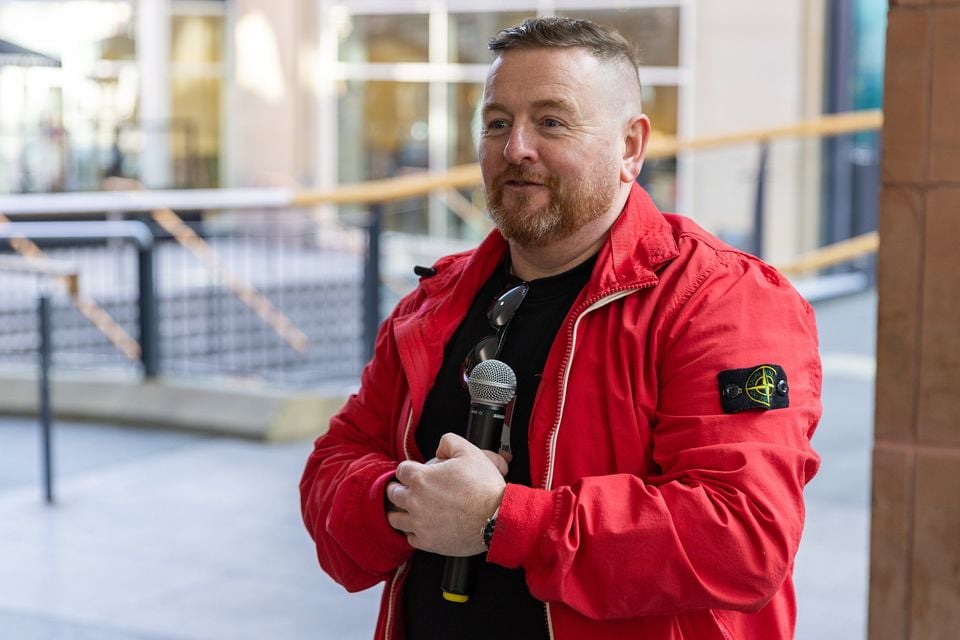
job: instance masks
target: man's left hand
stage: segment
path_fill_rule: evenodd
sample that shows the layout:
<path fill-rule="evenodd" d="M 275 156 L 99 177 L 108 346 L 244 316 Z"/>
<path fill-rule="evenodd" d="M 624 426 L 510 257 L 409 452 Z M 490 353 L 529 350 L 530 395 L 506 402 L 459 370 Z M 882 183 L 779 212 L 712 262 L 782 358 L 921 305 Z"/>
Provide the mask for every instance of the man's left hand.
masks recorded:
<path fill-rule="evenodd" d="M 481 450 L 462 437 L 447 432 L 441 439 L 436 458 L 425 464 L 409 461 L 401 462 L 396 471 L 397 482 L 390 482 L 386 489 L 387 499 L 398 509 L 387 514 L 388 522 L 395 528 L 406 533 L 408 541 L 414 548 L 448 556 L 470 556 L 485 552 L 480 531 L 485 522 L 499 507 L 505 487 L 506 461 L 497 454 Z"/>

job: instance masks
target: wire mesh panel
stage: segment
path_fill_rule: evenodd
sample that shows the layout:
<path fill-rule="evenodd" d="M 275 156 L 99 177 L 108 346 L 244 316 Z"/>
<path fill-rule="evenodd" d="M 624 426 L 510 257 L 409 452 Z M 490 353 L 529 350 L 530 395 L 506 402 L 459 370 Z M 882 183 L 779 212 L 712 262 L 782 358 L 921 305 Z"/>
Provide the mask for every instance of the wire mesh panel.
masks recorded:
<path fill-rule="evenodd" d="M 178 242 L 156 226 L 154 256 L 161 373 L 188 376 L 227 376 L 300 386 L 356 380 L 363 365 L 362 316 L 362 270 L 364 243 L 361 230 L 342 230 L 329 238 L 299 217 L 271 212 L 254 221 L 248 216 L 202 233 L 206 248 Z M 46 256 L 76 263 L 81 274 L 81 294 L 93 299 L 129 336 L 139 339 L 137 248 L 131 243 L 113 240 L 78 246 L 44 247 Z M 69 300 L 58 299 L 53 308 L 55 363 L 63 368 L 140 370 L 140 364 L 124 356 Z M 22 275 L 0 273 L 0 363 L 26 364 L 35 358 L 37 286 Z M 277 317 L 293 332 L 307 338 L 302 346 L 278 329 Z"/>
<path fill-rule="evenodd" d="M 82 275 L 80 295 L 95 301 L 126 334 L 137 337 L 137 269 L 136 252 L 130 245 L 87 242 L 81 246 L 57 246 L 44 248 L 44 255 L 49 259 L 74 264 Z M 136 371 L 139 367 L 138 363 L 126 357 L 78 309 L 68 296 L 62 295 L 51 300 L 52 340 L 54 346 L 53 361 L 59 366 L 83 368 L 118 368 Z M 37 329 L 36 302 L 41 292 L 55 285 L 38 278 L 0 271 L 0 363 L 32 364 L 36 357 L 36 341 Z M 8 248 L 0 253 L 9 255 L 13 252 Z"/>
<path fill-rule="evenodd" d="M 189 375 L 219 374 L 298 385 L 357 378 L 362 364 L 361 333 L 361 252 L 334 246 L 319 247 L 314 229 L 276 220 L 274 225 L 244 224 L 207 239 L 217 265 L 174 242 L 162 242 L 157 253 L 161 366 L 165 372 Z M 265 305 L 307 338 L 304 351 L 299 350 L 284 337 L 262 312 Z"/>

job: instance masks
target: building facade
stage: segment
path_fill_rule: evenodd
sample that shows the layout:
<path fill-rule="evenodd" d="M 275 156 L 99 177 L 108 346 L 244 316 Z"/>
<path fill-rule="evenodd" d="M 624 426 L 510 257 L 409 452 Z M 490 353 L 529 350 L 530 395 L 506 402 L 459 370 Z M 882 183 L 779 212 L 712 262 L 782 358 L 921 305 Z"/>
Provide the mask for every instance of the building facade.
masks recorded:
<path fill-rule="evenodd" d="M 424 170 L 436 171 L 476 161 L 476 111 L 490 59 L 485 41 L 498 30 L 535 15 L 568 15 L 614 25 L 640 49 L 645 106 L 657 137 L 692 138 L 784 124 L 818 116 L 824 110 L 828 13 L 826 0 L 725 1 L 681 0 L 493 0 L 482 5 L 464 0 L 297 0 L 273 4 L 262 0 L 91 0 L 87 2 L 0 0 L 0 35 L 62 59 L 60 69 L 0 69 L 0 147 L 7 169 L 0 172 L 0 191 L 91 189 L 106 175 L 134 175 L 151 187 L 294 185 L 324 187 Z M 750 144 L 648 162 L 642 179 L 662 208 L 686 212 L 731 241 L 744 245 L 751 231 L 760 147 Z M 765 242 L 770 258 L 786 258 L 818 245 L 821 239 L 822 152 L 820 142 L 798 140 L 773 145 L 766 201 L 769 214 Z M 483 210 L 482 192 L 467 190 L 391 205 L 388 227 L 448 237 L 474 236 L 482 231 L 465 221 L 464 206 Z"/>

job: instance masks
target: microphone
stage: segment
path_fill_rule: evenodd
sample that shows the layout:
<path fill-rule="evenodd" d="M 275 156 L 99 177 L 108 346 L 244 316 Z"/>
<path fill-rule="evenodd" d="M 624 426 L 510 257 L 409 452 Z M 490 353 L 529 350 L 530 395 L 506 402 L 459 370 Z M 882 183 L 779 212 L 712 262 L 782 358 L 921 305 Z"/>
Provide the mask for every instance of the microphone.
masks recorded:
<path fill-rule="evenodd" d="M 479 362 L 472 370 L 468 379 L 468 388 L 471 399 L 470 411 L 466 435 L 467 440 L 479 448 L 492 451 L 498 451 L 505 414 L 505 408 L 514 397 L 517 385 L 515 372 L 502 361 L 492 359 Z M 475 579 L 477 556 L 467 557 L 447 557 L 442 583 L 443 599 L 457 603 L 466 603 L 472 592 Z"/>

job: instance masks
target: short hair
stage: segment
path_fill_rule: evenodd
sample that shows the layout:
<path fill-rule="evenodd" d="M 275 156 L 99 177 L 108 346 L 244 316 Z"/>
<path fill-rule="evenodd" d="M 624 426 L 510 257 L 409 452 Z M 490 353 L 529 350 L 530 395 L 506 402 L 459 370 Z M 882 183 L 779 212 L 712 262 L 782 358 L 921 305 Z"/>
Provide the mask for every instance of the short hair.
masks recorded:
<path fill-rule="evenodd" d="M 584 19 L 577 19 L 566 17 L 540 17 L 526 19 L 521 24 L 501 30 L 488 42 L 488 48 L 497 57 L 509 49 L 559 48 L 576 47 L 585 48 L 598 59 L 622 62 L 638 74 L 639 63 L 637 51 L 616 29 Z"/>

